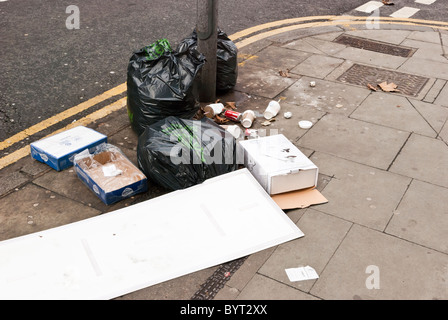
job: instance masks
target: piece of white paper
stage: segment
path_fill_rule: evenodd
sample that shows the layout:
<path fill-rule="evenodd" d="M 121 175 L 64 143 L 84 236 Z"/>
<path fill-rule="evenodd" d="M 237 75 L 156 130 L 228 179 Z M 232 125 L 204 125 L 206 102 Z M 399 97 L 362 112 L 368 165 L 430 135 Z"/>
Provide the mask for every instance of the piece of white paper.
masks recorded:
<path fill-rule="evenodd" d="M 305 266 L 305 267 L 292 268 L 286 269 L 285 270 L 290 281 L 293 282 L 307 280 L 315 279 L 319 278 L 318 274 L 317 273 L 313 268 L 309 266 Z"/>
<path fill-rule="evenodd" d="M 122 170 L 115 168 L 117 167 L 113 164 L 105 166 L 102 167 L 102 169 L 103 173 L 105 177 L 113 177 L 122 174 Z"/>

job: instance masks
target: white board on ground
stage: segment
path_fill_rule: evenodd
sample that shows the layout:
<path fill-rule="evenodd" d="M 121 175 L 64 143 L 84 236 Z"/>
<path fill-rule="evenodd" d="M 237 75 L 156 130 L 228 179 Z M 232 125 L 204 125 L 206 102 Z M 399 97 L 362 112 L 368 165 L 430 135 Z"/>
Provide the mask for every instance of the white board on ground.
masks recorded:
<path fill-rule="evenodd" d="M 242 257 L 302 236 L 302 232 L 275 203 L 253 177 L 247 169 L 241 169 L 212 179 L 187 189 L 177 191 L 128 207 L 78 222 L 0 242 L 0 299 L 110 299 L 190 273 Z"/>

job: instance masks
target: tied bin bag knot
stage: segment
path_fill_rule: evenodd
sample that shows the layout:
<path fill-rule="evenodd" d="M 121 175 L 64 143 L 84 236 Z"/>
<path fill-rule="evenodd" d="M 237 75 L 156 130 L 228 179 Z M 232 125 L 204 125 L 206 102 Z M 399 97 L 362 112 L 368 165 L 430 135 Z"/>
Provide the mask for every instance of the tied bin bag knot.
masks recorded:
<path fill-rule="evenodd" d="M 150 125 L 169 116 L 175 116 L 187 119 L 194 118 L 200 107 L 196 86 L 196 76 L 205 62 L 205 57 L 194 48 L 181 44 L 173 51 L 167 39 L 161 39 L 152 44 L 134 52 L 129 61 L 127 73 L 127 109 L 132 128 L 138 135 L 142 134 L 146 126 Z"/>

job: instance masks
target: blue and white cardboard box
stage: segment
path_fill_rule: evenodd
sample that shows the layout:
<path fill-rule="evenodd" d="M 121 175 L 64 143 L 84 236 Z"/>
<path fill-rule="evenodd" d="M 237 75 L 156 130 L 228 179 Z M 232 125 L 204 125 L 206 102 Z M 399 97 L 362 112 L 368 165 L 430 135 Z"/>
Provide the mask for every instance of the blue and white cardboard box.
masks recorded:
<path fill-rule="evenodd" d="M 107 205 L 117 202 L 148 190 L 148 185 L 146 176 L 123 154 L 119 148 L 109 144 L 103 144 L 96 149 L 98 150 L 92 153 L 86 150 L 76 155 L 74 162 L 74 167 L 79 179 Z"/>
<path fill-rule="evenodd" d="M 54 135 L 37 141 L 30 144 L 32 158 L 33 158 L 48 165 L 54 169 L 60 171 L 73 166 L 73 159 L 76 154 L 87 148 L 93 151 L 96 146 L 103 143 L 107 143 L 107 136 L 104 135 L 92 129 L 82 126 L 77 126 Z"/>

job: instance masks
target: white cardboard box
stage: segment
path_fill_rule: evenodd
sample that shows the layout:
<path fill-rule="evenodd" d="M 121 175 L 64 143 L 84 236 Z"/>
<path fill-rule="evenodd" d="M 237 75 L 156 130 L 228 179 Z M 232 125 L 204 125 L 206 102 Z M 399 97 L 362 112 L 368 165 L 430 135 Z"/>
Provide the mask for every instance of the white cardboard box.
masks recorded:
<path fill-rule="evenodd" d="M 317 186 L 318 167 L 310 160 L 293 144 L 282 134 L 278 134 L 249 140 L 239 141 L 244 150 L 244 164 L 266 191 L 271 195 L 278 194 L 290 191 L 303 189 Z"/>
<path fill-rule="evenodd" d="M 108 137 L 92 129 L 82 126 L 78 126 L 71 129 L 66 130 L 51 136 L 32 143 L 30 144 L 31 154 L 32 158 L 33 158 L 48 165 L 54 169 L 60 171 L 72 166 L 74 155 L 88 148 L 93 151 L 93 148 L 102 143 L 106 143 Z"/>

